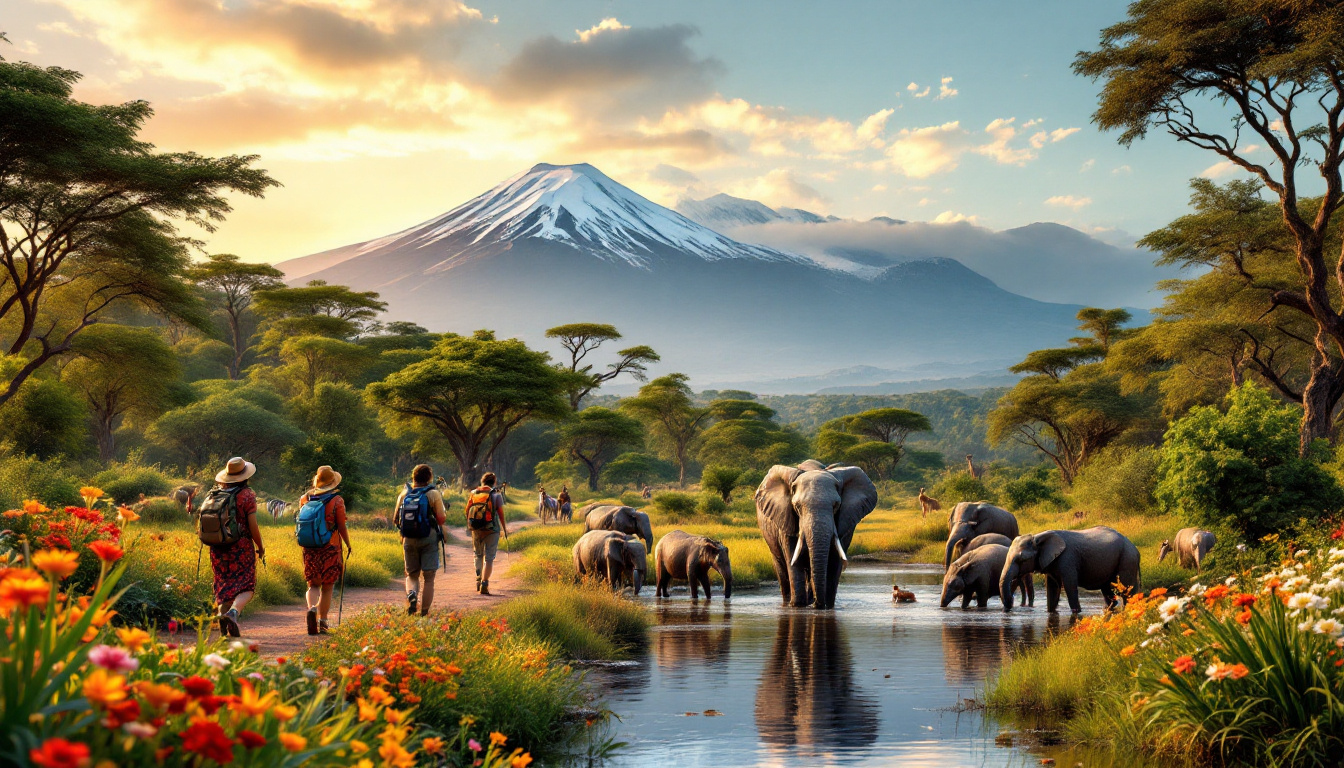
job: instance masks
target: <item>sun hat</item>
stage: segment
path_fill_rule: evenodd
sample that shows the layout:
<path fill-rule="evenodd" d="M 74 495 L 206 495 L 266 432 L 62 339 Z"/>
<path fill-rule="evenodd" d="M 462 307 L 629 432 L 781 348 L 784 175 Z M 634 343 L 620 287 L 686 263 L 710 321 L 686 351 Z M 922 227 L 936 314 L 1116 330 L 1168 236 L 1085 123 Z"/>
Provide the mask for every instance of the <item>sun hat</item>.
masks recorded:
<path fill-rule="evenodd" d="M 342 475 L 334 470 L 330 465 L 324 465 L 319 467 L 311 482 L 313 492 L 319 494 L 328 492 L 338 487 L 342 480 Z"/>
<path fill-rule="evenodd" d="M 229 460 L 225 469 L 219 472 L 215 477 L 217 483 L 237 483 L 248 479 L 257 471 L 254 464 L 246 461 L 240 457 L 234 457 Z"/>

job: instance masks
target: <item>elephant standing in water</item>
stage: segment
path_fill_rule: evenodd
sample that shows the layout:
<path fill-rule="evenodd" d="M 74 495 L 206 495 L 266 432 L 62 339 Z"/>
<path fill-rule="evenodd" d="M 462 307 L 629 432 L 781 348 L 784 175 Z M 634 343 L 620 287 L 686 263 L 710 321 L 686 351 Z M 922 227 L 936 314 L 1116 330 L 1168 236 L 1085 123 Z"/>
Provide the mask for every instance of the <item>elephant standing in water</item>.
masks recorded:
<path fill-rule="evenodd" d="M 877 504 L 877 489 L 864 472 L 856 467 L 834 465 L 827 467 L 814 460 L 808 460 L 796 467 L 777 465 L 770 469 L 755 494 L 758 525 L 772 557 L 784 603 L 797 608 L 811 604 L 820 609 L 833 609 L 841 571 L 857 525 Z"/>
<path fill-rule="evenodd" d="M 647 550 L 639 539 L 622 533 L 611 531 L 591 531 L 581 536 L 574 546 L 573 555 L 576 572 L 581 576 L 590 575 L 609 582 L 615 590 L 619 590 L 628 582 L 637 596 L 640 592 L 647 570 Z"/>
<path fill-rule="evenodd" d="M 693 536 L 678 529 L 665 534 L 659 541 L 654 553 L 657 597 L 669 597 L 672 580 L 686 580 L 689 584 L 692 599 L 698 598 L 698 588 L 703 588 L 707 600 L 711 598 L 710 570 L 717 571 L 724 582 L 724 599 L 731 598 L 733 581 L 728 546 L 704 536 Z"/>
<path fill-rule="evenodd" d="M 1174 548 L 1169 540 L 1165 540 L 1160 544 L 1158 562 L 1163 561 L 1168 554 L 1173 551 L 1177 553 L 1179 565 L 1183 568 L 1193 568 L 1198 571 L 1202 570 L 1202 563 L 1207 554 L 1216 544 L 1216 536 L 1211 532 L 1190 527 L 1182 529 L 1176 534 Z"/>
<path fill-rule="evenodd" d="M 1099 526 L 1082 530 L 1053 530 L 1017 537 L 1010 548 L 1000 578 L 1000 593 L 1005 612 L 1012 609 L 1012 590 L 1021 577 L 1039 571 L 1047 576 L 1047 611 L 1057 611 L 1061 587 L 1065 591 L 1072 613 L 1081 613 L 1078 588 L 1101 591 L 1109 609 L 1116 603 L 1113 584 L 1119 583 L 1131 591 L 1139 588 L 1140 556 L 1138 550 L 1130 540 L 1112 528 Z"/>
<path fill-rule="evenodd" d="M 580 511 L 584 515 L 585 531 L 609 530 L 637 536 L 644 540 L 647 549 L 652 550 L 654 545 L 651 523 L 647 514 L 631 507 L 619 505 L 601 505 L 593 504 Z"/>
<path fill-rule="evenodd" d="M 958 596 L 962 597 L 962 609 L 968 608 L 973 598 L 981 609 L 986 607 L 989 598 L 999 596 L 999 581 L 1010 547 L 997 543 L 989 543 L 982 546 L 976 546 L 953 562 L 944 575 L 940 605 L 945 608 Z M 1034 604 L 1034 591 L 1031 574 L 1019 577 L 1016 587 L 1022 590 L 1022 605 Z"/>
<path fill-rule="evenodd" d="M 833 754 L 836 748 L 866 746 L 875 742 L 879 733 L 878 707 L 872 698 L 862 693 L 855 676 L 851 652 L 839 620 L 834 614 L 811 612 L 787 612 L 778 617 L 777 633 L 769 656 L 764 665 L 756 695 L 755 718 L 760 740 L 767 744 L 789 747 L 812 745 Z"/>
<path fill-rule="evenodd" d="M 1018 522 L 1011 512 L 985 502 L 962 502 L 957 504 L 949 515 L 949 533 L 945 550 L 944 569 L 948 568 L 953 561 L 965 553 L 967 544 L 982 534 L 997 533 L 1014 540 L 1019 534 Z"/>

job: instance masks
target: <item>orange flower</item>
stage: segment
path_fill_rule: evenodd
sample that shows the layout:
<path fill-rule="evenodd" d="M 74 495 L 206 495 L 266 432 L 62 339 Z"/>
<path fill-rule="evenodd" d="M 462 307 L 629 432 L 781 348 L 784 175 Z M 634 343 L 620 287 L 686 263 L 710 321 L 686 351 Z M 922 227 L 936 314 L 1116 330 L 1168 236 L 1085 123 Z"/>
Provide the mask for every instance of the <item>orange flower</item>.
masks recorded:
<path fill-rule="evenodd" d="M 434 755 L 438 755 L 443 753 L 444 743 L 442 739 L 434 737 L 428 737 L 423 740 L 422 745 L 422 750 L 425 754 Z"/>
<path fill-rule="evenodd" d="M 453 663 L 449 663 L 446 668 L 447 673 L 451 675 L 460 675 L 464 671 L 460 667 Z"/>
<path fill-rule="evenodd" d="M 368 697 L 374 704 L 381 705 L 393 697 L 387 691 L 380 687 L 371 687 L 368 693 Z"/>
<path fill-rule="evenodd" d="M 1150 591 L 1149 596 L 1150 598 L 1154 598 L 1164 596 L 1167 594 L 1168 590 L 1162 587 L 1158 587 Z"/>
<path fill-rule="evenodd" d="M 358 720 L 362 722 L 371 722 L 376 721 L 378 717 L 377 708 L 369 703 L 366 699 L 361 697 L 357 699 Z"/>
<path fill-rule="evenodd" d="M 109 673 L 106 669 L 98 668 L 85 677 L 83 685 L 84 696 L 96 705 L 105 707 L 127 699 L 126 680 L 124 676 Z"/>
<path fill-rule="evenodd" d="M 279 741 L 285 749 L 291 752 L 297 752 L 303 750 L 307 745 L 307 739 L 304 737 L 295 733 L 281 732 L 278 736 Z"/>
<path fill-rule="evenodd" d="M 124 524 L 139 521 L 140 517 L 134 510 L 127 506 L 123 505 L 118 507 L 118 512 L 117 521 Z"/>
<path fill-rule="evenodd" d="M 1249 674 L 1249 670 L 1244 664 L 1238 663 L 1239 664 L 1232 665 L 1229 671 L 1230 676 L 1234 679 L 1240 679 L 1245 677 Z"/>
<path fill-rule="evenodd" d="M 517 751 L 513 754 L 510 763 L 511 768 L 526 768 L 533 760 L 529 753 Z"/>
<path fill-rule="evenodd" d="M 1187 674 L 1195 669 L 1196 663 L 1191 655 L 1184 655 L 1177 658 L 1173 663 L 1173 670 L 1178 674 Z"/>
<path fill-rule="evenodd" d="M 490 741 L 493 746 L 503 746 L 508 740 L 507 736 L 500 732 L 490 732 Z"/>
<path fill-rule="evenodd" d="M 124 646 L 133 652 L 139 652 L 143 647 L 151 638 L 150 633 L 138 628 L 116 629 L 117 637 Z"/>
<path fill-rule="evenodd" d="M 22 511 L 28 514 L 42 514 L 50 511 L 48 507 L 36 500 L 29 499 L 24 501 L 22 507 Z"/>
<path fill-rule="evenodd" d="M 148 681 L 140 681 L 135 684 L 134 688 L 138 695 L 142 698 L 152 707 L 159 710 L 168 709 L 188 698 L 186 693 L 166 684 L 159 684 Z"/>
<path fill-rule="evenodd" d="M 387 722 L 395 725 L 403 722 L 406 716 L 406 712 L 389 708 L 384 711 L 384 715 Z"/>
<path fill-rule="evenodd" d="M 1119 653 L 1124 657 L 1128 657 L 1132 656 L 1136 653 L 1137 649 L 1135 645 L 1131 644 L 1121 649 Z"/>
<path fill-rule="evenodd" d="M 358 740 L 352 740 L 350 743 L 350 747 L 352 752 L 357 755 L 367 752 L 369 748 L 367 744 Z"/>
<path fill-rule="evenodd" d="M 1252 617 L 1252 611 L 1248 608 L 1235 615 L 1236 620 L 1243 625 L 1247 625 Z"/>
<path fill-rule="evenodd" d="M 285 722 L 295 717 L 298 712 L 297 707 L 277 704 L 272 708 L 271 713 L 278 721 Z"/>
<path fill-rule="evenodd" d="M 85 501 L 86 507 L 91 508 L 97 500 L 105 496 L 104 491 L 98 488 L 90 486 L 86 486 L 79 489 L 78 495 Z"/>
<path fill-rule="evenodd" d="M 79 557 L 77 553 L 53 549 L 47 549 L 32 553 L 32 565 L 38 569 L 58 580 L 63 580 L 75 572 L 79 566 Z"/>
<path fill-rule="evenodd" d="M 1182 632 L 1182 635 L 1187 637 L 1191 636 L 1195 634 L 1195 630 L 1192 628 L 1188 628 Z"/>
<path fill-rule="evenodd" d="M 1255 604 L 1258 600 L 1258 597 L 1254 595 L 1243 593 L 1241 593 L 1234 596 L 1232 602 L 1235 607 L 1248 607 Z"/>
<path fill-rule="evenodd" d="M 1171 680 L 1169 676 L 1164 674 L 1158 681 L 1160 684 L 1167 685 L 1171 685 Z"/>
<path fill-rule="evenodd" d="M 278 696 L 277 692 L 271 691 L 263 695 L 258 695 L 251 681 L 243 680 L 240 685 L 241 693 L 232 708 L 234 712 L 246 717 L 256 717 L 261 716 L 271 709 Z"/>
<path fill-rule="evenodd" d="M 111 563 L 120 559 L 124 554 L 124 550 L 113 542 L 98 540 L 90 543 L 88 547 L 100 560 L 106 563 Z"/>
<path fill-rule="evenodd" d="M 25 608 L 46 603 L 50 595 L 51 585 L 34 573 L 30 576 L 10 576 L 0 583 L 0 614 L 7 614 L 20 607 Z"/>
<path fill-rule="evenodd" d="M 416 758 L 399 744 L 392 741 L 386 741 L 379 749 L 379 754 L 383 759 L 384 763 L 398 768 L 413 768 L 416 764 Z"/>

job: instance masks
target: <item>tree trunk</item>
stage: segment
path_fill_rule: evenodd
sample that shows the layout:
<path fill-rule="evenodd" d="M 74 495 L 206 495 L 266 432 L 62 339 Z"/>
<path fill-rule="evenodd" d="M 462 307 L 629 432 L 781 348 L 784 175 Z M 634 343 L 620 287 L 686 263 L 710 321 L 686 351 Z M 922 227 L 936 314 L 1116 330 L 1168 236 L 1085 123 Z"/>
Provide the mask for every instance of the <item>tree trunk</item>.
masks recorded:
<path fill-rule="evenodd" d="M 1316 439 L 1331 439 L 1334 410 L 1344 390 L 1344 364 L 1318 352 L 1313 358 L 1311 378 L 1303 391 L 1302 399 L 1304 411 L 1300 434 L 1300 454 L 1305 457 Z"/>
<path fill-rule="evenodd" d="M 116 416 L 106 412 L 99 413 L 95 412 L 93 420 L 93 426 L 98 448 L 100 461 L 105 465 L 109 464 L 114 461 L 116 456 L 115 429 Z"/>
<path fill-rule="evenodd" d="M 230 380 L 236 380 L 240 377 L 242 361 L 246 350 L 241 335 L 240 320 L 236 312 L 228 312 L 232 344 L 234 354 L 229 366 L 228 374 Z"/>
<path fill-rule="evenodd" d="M 679 468 L 679 476 L 678 481 L 679 487 L 685 488 L 686 468 L 687 460 L 685 454 L 685 447 L 680 447 L 677 452 L 677 457 Z"/>

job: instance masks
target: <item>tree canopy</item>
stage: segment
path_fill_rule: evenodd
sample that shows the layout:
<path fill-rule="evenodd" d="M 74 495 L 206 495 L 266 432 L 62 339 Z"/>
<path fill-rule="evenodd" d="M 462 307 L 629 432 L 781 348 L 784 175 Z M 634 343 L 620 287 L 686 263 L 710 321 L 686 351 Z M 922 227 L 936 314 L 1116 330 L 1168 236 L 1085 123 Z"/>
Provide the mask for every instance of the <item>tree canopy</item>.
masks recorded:
<path fill-rule="evenodd" d="M 228 369 L 229 378 L 236 379 L 240 376 L 245 357 L 250 348 L 251 328 L 247 327 L 254 294 L 261 291 L 283 288 L 283 272 L 269 264 L 242 262 L 238 256 L 230 254 L 216 254 L 189 269 L 188 276 L 195 284 L 218 296 L 218 309 L 224 316 L 233 353 Z"/>
<path fill-rule="evenodd" d="M 594 491 L 598 489 L 600 476 L 608 463 L 622 453 L 624 449 L 642 447 L 644 428 L 638 420 L 611 409 L 594 406 L 581 411 L 559 426 L 559 446 L 568 456 L 581 462 L 586 471 L 589 488 Z"/>
<path fill-rule="evenodd" d="M 606 370 L 594 372 L 594 363 L 583 363 L 587 356 L 608 341 L 614 341 L 622 337 L 613 325 L 597 323 L 572 323 L 547 329 L 546 337 L 558 339 L 570 358 L 567 368 L 574 382 L 569 393 L 571 408 L 577 410 L 584 397 L 588 396 L 594 389 L 624 373 L 628 373 L 638 381 L 647 381 L 647 364 L 657 362 L 662 358 L 650 347 L 642 344 L 618 351 L 619 359 L 609 364 Z"/>
<path fill-rule="evenodd" d="M 624 400 L 619 407 L 645 423 L 651 434 L 666 445 L 678 468 L 678 483 L 684 485 L 691 456 L 691 446 L 699 436 L 710 416 L 710 410 L 694 405 L 694 394 L 689 385 L 689 377 L 680 373 L 673 373 L 653 380 L 641 387 L 637 396 Z"/>
<path fill-rule="evenodd" d="M 82 393 L 88 405 L 101 462 L 110 462 L 116 458 L 116 432 L 124 416 L 133 413 L 147 420 L 155 419 L 175 403 L 175 384 L 180 373 L 180 366 L 175 354 L 156 329 L 99 324 L 89 328 L 74 341 L 75 358 L 62 369 L 62 379 Z"/>

